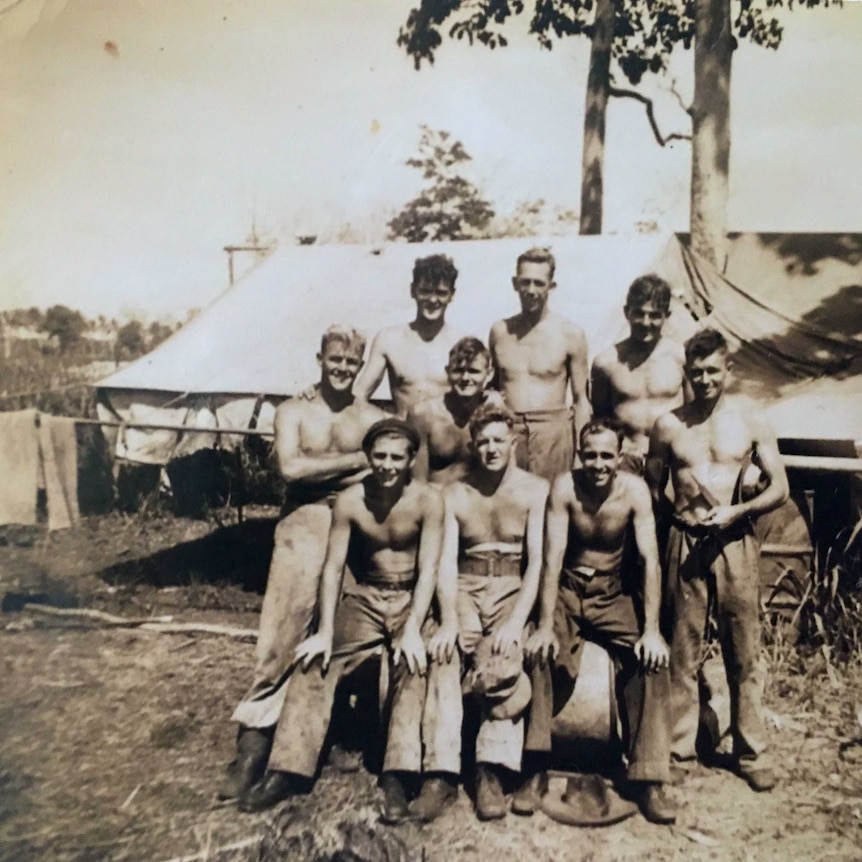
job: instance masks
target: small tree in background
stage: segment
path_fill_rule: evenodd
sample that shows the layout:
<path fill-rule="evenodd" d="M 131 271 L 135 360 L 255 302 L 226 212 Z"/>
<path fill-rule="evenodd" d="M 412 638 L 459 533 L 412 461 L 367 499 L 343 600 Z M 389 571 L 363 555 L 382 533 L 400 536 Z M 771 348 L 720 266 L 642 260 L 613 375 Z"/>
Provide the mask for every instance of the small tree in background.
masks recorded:
<path fill-rule="evenodd" d="M 86 328 L 86 321 L 79 311 L 73 310 L 63 305 L 55 305 L 48 309 L 41 324 L 40 328 L 51 336 L 57 338 L 61 352 L 65 352 L 80 339 Z"/>
<path fill-rule="evenodd" d="M 137 320 L 131 320 L 122 326 L 117 333 L 115 353 L 115 359 L 119 361 L 125 359 L 132 359 L 142 355 L 146 352 L 147 346 L 142 323 Z"/>
<path fill-rule="evenodd" d="M 492 207 L 482 196 L 478 188 L 459 173 L 460 167 L 471 159 L 462 143 L 445 131 L 435 131 L 423 124 L 418 154 L 405 162 L 408 166 L 418 169 L 428 184 L 419 194 L 388 222 L 389 239 L 403 239 L 414 242 L 471 239 L 481 237 L 495 215 Z"/>

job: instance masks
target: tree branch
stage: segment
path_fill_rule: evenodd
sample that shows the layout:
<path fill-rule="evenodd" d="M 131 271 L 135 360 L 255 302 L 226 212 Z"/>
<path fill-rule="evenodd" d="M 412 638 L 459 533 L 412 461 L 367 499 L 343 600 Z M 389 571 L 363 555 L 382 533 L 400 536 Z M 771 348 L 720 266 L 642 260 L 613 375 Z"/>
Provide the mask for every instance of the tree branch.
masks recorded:
<path fill-rule="evenodd" d="M 614 87 L 609 87 L 609 95 L 618 98 L 631 98 L 643 104 L 652 130 L 655 137 L 660 146 L 665 146 L 670 142 L 674 140 L 691 140 L 691 135 L 680 133 L 671 133 L 667 136 L 663 136 L 659 128 L 655 117 L 653 101 L 647 97 L 633 90 L 621 89 Z"/>
<path fill-rule="evenodd" d="M 687 105 L 679 92 L 676 88 L 676 80 L 673 79 L 670 87 L 670 91 L 676 98 L 683 111 L 691 117 L 692 109 L 691 105 Z"/>

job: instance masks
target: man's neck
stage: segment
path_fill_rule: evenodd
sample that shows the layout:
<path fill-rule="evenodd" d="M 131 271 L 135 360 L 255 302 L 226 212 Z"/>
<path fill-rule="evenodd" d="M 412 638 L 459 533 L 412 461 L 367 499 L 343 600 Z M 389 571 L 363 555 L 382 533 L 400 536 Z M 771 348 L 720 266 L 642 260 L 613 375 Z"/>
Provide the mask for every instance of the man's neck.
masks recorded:
<path fill-rule="evenodd" d="M 436 337 L 445 325 L 445 318 L 441 318 L 437 320 L 430 321 L 418 315 L 410 325 L 411 329 L 418 334 L 421 339 L 425 341 L 431 341 Z"/>
<path fill-rule="evenodd" d="M 474 484 L 477 490 L 485 496 L 492 496 L 505 482 L 517 468 L 514 457 L 510 457 L 509 462 L 503 470 L 495 471 L 489 470 L 479 465 L 473 474 Z"/>
<path fill-rule="evenodd" d="M 689 413 L 696 422 L 701 423 L 710 418 L 725 402 L 725 394 L 723 390 L 715 399 L 696 399 L 689 403 Z"/>
<path fill-rule="evenodd" d="M 634 366 L 639 365 L 649 358 L 655 350 L 660 342 L 660 338 L 646 342 L 634 339 L 630 335 L 622 344 L 621 358 L 626 362 Z"/>
<path fill-rule="evenodd" d="M 405 487 L 405 482 L 399 482 L 395 485 L 390 487 L 382 487 L 371 474 L 365 481 L 366 495 L 366 505 L 379 521 L 384 520 L 395 505 L 403 495 Z"/>
<path fill-rule="evenodd" d="M 613 490 L 616 479 L 616 473 L 603 487 L 598 487 L 594 485 L 586 480 L 585 474 L 581 473 L 580 479 L 577 483 L 581 491 L 590 503 L 594 505 L 597 509 L 609 498 Z"/>
<path fill-rule="evenodd" d="M 354 403 L 354 396 L 351 390 L 335 390 L 330 387 L 324 379 L 319 386 L 319 393 L 322 400 L 332 412 L 336 413 L 341 411 L 350 406 Z"/>
<path fill-rule="evenodd" d="M 535 312 L 522 309 L 517 316 L 524 331 L 529 331 L 549 316 L 550 311 L 546 302 L 539 310 Z"/>
<path fill-rule="evenodd" d="M 444 394 L 444 404 L 446 408 L 450 413 L 457 424 L 462 427 L 467 424 L 474 411 L 482 404 L 485 392 L 481 391 L 475 395 L 465 398 L 460 396 L 455 392 L 451 390 Z"/>

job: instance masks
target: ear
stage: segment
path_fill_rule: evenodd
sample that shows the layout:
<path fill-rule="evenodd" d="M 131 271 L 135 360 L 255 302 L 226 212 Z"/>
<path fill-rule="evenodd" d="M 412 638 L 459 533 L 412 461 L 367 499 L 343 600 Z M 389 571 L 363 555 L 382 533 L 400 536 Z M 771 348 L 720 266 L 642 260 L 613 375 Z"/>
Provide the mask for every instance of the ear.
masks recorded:
<path fill-rule="evenodd" d="M 517 292 L 518 290 L 517 275 L 511 278 L 513 289 Z"/>
<path fill-rule="evenodd" d="M 321 353 L 317 353 L 316 355 L 316 359 L 317 363 L 321 368 L 322 366 L 322 360 L 323 358 Z"/>

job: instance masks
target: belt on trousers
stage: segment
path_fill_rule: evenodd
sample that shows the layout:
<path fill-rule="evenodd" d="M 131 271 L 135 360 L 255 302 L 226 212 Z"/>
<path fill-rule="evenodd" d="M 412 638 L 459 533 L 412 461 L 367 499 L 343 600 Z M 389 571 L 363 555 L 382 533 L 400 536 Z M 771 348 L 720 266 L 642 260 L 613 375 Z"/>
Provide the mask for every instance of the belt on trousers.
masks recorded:
<path fill-rule="evenodd" d="M 564 407 L 555 409 L 515 412 L 516 423 L 521 423 L 526 424 L 533 422 L 572 420 L 574 416 L 574 412 L 572 407 Z"/>
<path fill-rule="evenodd" d="M 413 572 L 407 573 L 389 573 L 376 572 L 366 575 L 362 580 L 357 579 L 358 584 L 388 591 L 408 591 L 413 589 L 416 583 L 417 578 Z"/>
<path fill-rule="evenodd" d="M 620 573 L 619 569 L 609 570 L 600 570 L 585 566 L 577 566 L 573 567 L 563 567 L 561 573 L 572 583 L 578 585 L 583 585 L 598 577 L 602 577 L 607 578 L 611 577 L 620 580 Z"/>
<path fill-rule="evenodd" d="M 459 571 L 463 574 L 481 575 L 490 577 L 521 576 L 521 556 L 504 556 L 475 557 L 469 556 L 463 558 L 459 563 Z"/>

